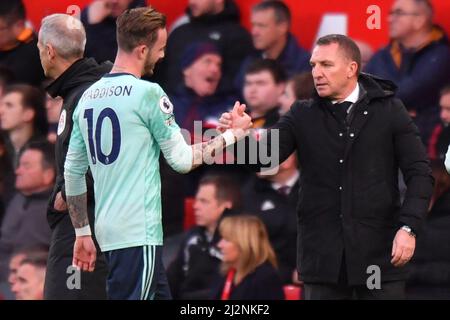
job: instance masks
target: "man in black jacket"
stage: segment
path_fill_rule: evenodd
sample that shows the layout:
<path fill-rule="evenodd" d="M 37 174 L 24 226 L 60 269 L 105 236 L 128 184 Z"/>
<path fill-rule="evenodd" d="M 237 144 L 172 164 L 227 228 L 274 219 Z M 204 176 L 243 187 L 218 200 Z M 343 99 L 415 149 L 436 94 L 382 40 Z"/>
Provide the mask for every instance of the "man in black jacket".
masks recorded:
<path fill-rule="evenodd" d="M 233 82 L 242 61 L 252 50 L 252 44 L 250 34 L 240 25 L 239 12 L 234 0 L 219 0 L 196 1 L 190 0 L 187 15 L 191 18 L 189 22 L 177 28 L 170 34 L 167 44 L 166 56 L 161 65 L 155 72 L 157 82 L 161 84 L 168 93 L 174 93 L 180 83 L 183 83 L 183 78 L 182 69 L 180 64 L 181 56 L 189 44 L 196 42 L 212 41 L 218 48 L 222 55 L 223 59 L 222 70 L 223 70 L 222 79 L 218 89 L 219 93 L 234 93 L 234 87 Z"/>
<path fill-rule="evenodd" d="M 227 215 L 237 214 L 240 206 L 240 192 L 238 187 L 234 181 L 222 175 L 207 175 L 202 178 L 199 184 L 199 188 L 195 199 L 194 208 L 196 225 L 188 230 L 181 244 L 176 257 L 173 262 L 169 265 L 167 273 L 172 295 L 174 299 L 210 299 L 214 281 L 220 276 L 220 264 L 222 257 L 220 250 L 217 245 L 221 238 L 218 231 L 218 226 L 222 218 Z"/>
<path fill-rule="evenodd" d="M 79 288 L 70 289 L 68 278 L 72 275 L 67 269 L 72 265 L 73 247 L 75 235 L 65 201 L 64 165 L 73 125 L 72 114 L 83 92 L 103 75 L 109 72 L 112 66 L 110 63 L 100 65 L 93 59 L 83 58 L 86 37 L 84 28 L 80 21 L 63 14 L 54 14 L 43 19 L 38 42 L 41 62 L 47 76 L 55 80 L 46 89 L 52 97 L 63 97 L 63 103 L 57 132 L 56 151 L 57 175 L 55 186 L 49 202 L 48 219 L 52 232 L 45 284 L 45 299 L 106 299 L 106 286 L 107 266 L 99 248 L 96 268 L 93 273 L 81 272 L 81 284 Z M 94 215 L 94 203 L 92 183 L 90 183 L 90 198 L 88 202 L 91 227 L 93 229 Z M 92 177 L 87 175 L 88 182 L 92 182 Z"/>
<path fill-rule="evenodd" d="M 121 15 L 125 10 L 145 6 L 145 0 L 95 0 L 82 11 L 80 19 L 85 27 L 87 38 L 85 53 L 85 56 L 93 58 L 100 63 L 106 61 L 113 61 L 117 53 L 116 24 L 117 17 Z"/>
<path fill-rule="evenodd" d="M 432 192 L 433 179 L 427 158 L 417 130 L 401 101 L 394 98 L 395 84 L 360 73 L 361 57 L 358 47 L 352 40 L 342 35 L 329 35 L 318 39 L 310 61 L 317 94 L 312 100 L 296 102 L 292 108 L 269 132 L 260 142 L 269 144 L 276 129 L 279 135 L 279 161 L 283 161 L 296 150 L 302 172 L 298 209 L 298 267 L 300 278 L 305 284 L 305 298 L 310 299 L 403 299 L 405 294 L 406 265 L 413 255 L 415 247 L 415 236 L 420 230 Z M 403 204 L 399 201 L 398 180 L 399 167 L 405 178 L 407 190 Z M 225 113 L 221 119 L 221 129 L 229 127 L 241 116 L 236 113 Z"/>
<path fill-rule="evenodd" d="M 39 86 L 44 79 L 44 74 L 39 61 L 38 51 L 36 47 L 37 38 L 33 30 L 26 26 L 26 12 L 24 4 L 22 0 L 10 0 L 6 1 L 0 1 L 0 66 L 5 68 L 11 72 L 15 82 Z"/>

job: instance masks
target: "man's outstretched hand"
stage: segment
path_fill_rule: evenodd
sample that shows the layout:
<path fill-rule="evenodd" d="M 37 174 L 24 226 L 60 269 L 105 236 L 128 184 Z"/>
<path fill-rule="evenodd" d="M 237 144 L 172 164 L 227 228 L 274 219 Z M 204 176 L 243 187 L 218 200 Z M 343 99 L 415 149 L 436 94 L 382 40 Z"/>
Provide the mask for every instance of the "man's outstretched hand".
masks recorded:
<path fill-rule="evenodd" d="M 93 272 L 95 268 L 96 256 L 96 249 L 93 241 L 91 236 L 79 236 L 81 237 L 76 237 L 73 254 L 73 266 L 77 267 L 83 271 Z"/>
<path fill-rule="evenodd" d="M 245 111 L 246 107 L 245 104 L 241 104 L 237 101 L 233 108 L 230 112 L 223 113 L 219 120 L 219 124 L 217 128 L 218 131 L 222 132 L 222 133 L 228 129 L 232 129 L 237 132 L 234 133 L 246 133 L 250 129 L 253 124 L 249 115 Z M 238 137 L 242 134 L 237 134 Z"/>

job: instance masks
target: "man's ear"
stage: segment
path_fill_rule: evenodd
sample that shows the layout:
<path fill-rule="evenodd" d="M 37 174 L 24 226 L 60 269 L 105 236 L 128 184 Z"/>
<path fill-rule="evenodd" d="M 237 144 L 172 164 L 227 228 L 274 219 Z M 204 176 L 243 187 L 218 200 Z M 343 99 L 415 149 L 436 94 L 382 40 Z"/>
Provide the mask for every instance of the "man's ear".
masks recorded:
<path fill-rule="evenodd" d="M 415 31 L 416 30 L 421 30 L 425 27 L 428 22 L 427 20 L 428 20 L 426 16 L 424 15 L 419 15 L 421 16 L 416 16 L 413 23 Z"/>
<path fill-rule="evenodd" d="M 289 28 L 289 23 L 285 22 L 281 22 L 276 25 L 277 28 L 280 32 L 280 34 L 288 34 L 289 32 L 290 26 Z"/>
<path fill-rule="evenodd" d="M 137 46 L 134 50 L 139 60 L 146 60 L 148 53 L 148 47 L 144 45 Z"/>
<path fill-rule="evenodd" d="M 21 34 L 25 27 L 25 20 L 19 20 L 14 23 L 13 24 L 11 27 L 13 34 L 17 37 Z"/>
<path fill-rule="evenodd" d="M 55 177 L 55 172 L 53 168 L 47 168 L 49 169 L 44 169 L 43 172 L 44 183 L 47 185 L 52 185 L 54 181 Z"/>
<path fill-rule="evenodd" d="M 358 65 L 355 61 L 351 61 L 349 65 L 348 64 L 348 69 L 347 76 L 349 79 L 357 75 L 358 69 Z"/>
<path fill-rule="evenodd" d="M 26 122 L 33 122 L 33 120 L 35 116 L 35 111 L 33 109 L 29 108 L 23 108 L 22 119 Z"/>
<path fill-rule="evenodd" d="M 45 47 L 45 52 L 46 52 L 49 59 L 49 61 L 51 61 L 55 59 L 57 54 L 56 55 L 56 50 L 54 48 L 51 44 L 46 44 Z"/>
<path fill-rule="evenodd" d="M 287 84 L 287 82 L 279 82 L 281 83 L 277 84 L 277 90 L 278 96 L 281 96 L 283 94 Z"/>
<path fill-rule="evenodd" d="M 232 207 L 232 202 L 230 201 L 225 201 L 223 204 L 225 209 L 231 209 Z"/>

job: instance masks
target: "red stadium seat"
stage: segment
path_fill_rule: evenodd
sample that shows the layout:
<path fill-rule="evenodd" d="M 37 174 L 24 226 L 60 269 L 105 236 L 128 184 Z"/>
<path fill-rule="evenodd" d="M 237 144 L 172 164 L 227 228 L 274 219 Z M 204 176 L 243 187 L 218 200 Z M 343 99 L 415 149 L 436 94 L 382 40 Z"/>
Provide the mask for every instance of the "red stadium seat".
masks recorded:
<path fill-rule="evenodd" d="M 285 300 L 301 300 L 301 287 L 294 285 L 285 285 L 283 288 L 285 296 Z"/>
<path fill-rule="evenodd" d="M 184 230 L 188 230 L 190 228 L 195 225 L 194 207 L 193 209 L 195 199 L 192 197 L 187 197 L 189 198 L 185 198 L 184 205 L 184 217 L 183 228 Z"/>

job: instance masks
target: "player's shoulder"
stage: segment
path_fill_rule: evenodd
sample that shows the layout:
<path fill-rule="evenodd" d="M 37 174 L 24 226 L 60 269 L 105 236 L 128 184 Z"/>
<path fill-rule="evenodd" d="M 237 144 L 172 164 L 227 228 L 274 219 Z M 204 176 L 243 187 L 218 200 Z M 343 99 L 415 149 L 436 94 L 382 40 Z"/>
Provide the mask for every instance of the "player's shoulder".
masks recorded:
<path fill-rule="evenodd" d="M 140 86 L 150 94 L 150 95 L 158 97 L 158 98 L 162 96 L 166 95 L 164 91 L 159 84 L 152 82 L 146 80 L 138 79 L 139 86 Z"/>

